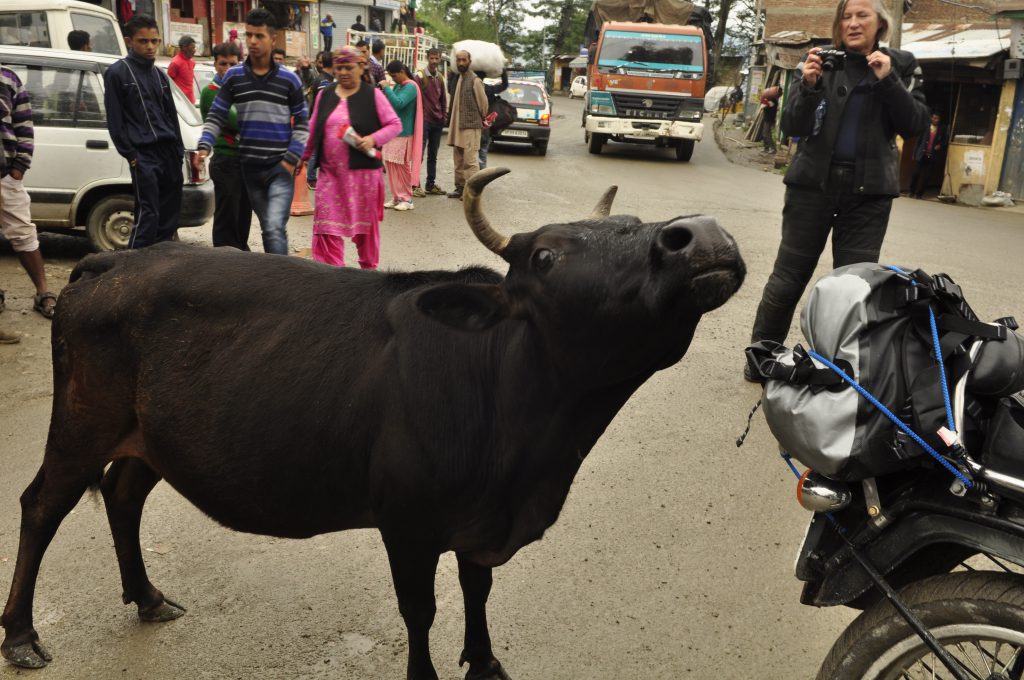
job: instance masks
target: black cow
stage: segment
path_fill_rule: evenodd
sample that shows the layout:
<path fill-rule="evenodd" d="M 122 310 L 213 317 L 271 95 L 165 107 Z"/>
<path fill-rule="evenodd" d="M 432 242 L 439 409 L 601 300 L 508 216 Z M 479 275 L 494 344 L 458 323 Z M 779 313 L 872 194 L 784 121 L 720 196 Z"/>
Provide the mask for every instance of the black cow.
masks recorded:
<path fill-rule="evenodd" d="M 506 277 L 481 267 L 454 272 L 379 273 L 329 267 L 300 259 L 164 244 L 138 251 L 90 256 L 79 264 L 62 296 L 53 327 L 54 402 L 44 461 L 23 495 L 19 553 L 9 599 L 3 614 L 3 656 L 20 667 L 42 667 L 50 660 L 32 624 L 32 599 L 40 562 L 62 519 L 99 478 L 122 577 L 124 603 L 135 602 L 142 621 L 168 621 L 185 613 L 147 578 L 139 542 L 140 517 L 146 496 L 162 478 L 217 522 L 240 531 L 295 539 L 351 528 L 377 527 L 382 535 L 409 639 L 408 678 L 436 679 L 427 641 L 435 610 L 433 583 L 437 560 L 446 551 L 456 552 L 466 609 L 465 645 L 460 662 L 470 663 L 467 679 L 508 678 L 492 653 L 484 610 L 495 568 L 554 524 L 581 462 L 630 395 L 653 374 L 683 357 L 702 313 L 722 305 L 738 288 L 746 272 L 735 243 L 710 217 L 694 216 L 648 224 L 629 216 L 608 217 L 614 186 L 589 219 L 505 237 L 491 227 L 478 202 L 484 185 L 508 171 L 500 168 L 477 173 L 467 185 L 464 212 L 479 240 L 510 263 Z"/>

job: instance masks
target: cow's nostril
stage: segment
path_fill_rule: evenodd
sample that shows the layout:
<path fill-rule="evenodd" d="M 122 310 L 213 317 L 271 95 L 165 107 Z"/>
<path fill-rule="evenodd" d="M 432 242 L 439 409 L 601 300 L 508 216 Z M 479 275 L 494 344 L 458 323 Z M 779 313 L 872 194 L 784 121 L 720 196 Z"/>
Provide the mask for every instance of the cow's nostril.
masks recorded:
<path fill-rule="evenodd" d="M 683 250 L 688 247 L 693 240 L 693 233 L 689 228 L 679 225 L 672 225 L 661 230 L 659 238 L 661 246 L 667 251 L 672 252 L 677 252 Z"/>

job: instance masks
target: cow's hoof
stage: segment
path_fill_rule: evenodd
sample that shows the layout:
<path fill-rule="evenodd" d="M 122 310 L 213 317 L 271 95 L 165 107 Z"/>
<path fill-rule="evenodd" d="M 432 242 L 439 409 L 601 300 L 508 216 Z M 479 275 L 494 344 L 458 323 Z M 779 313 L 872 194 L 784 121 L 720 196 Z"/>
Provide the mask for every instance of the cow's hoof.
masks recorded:
<path fill-rule="evenodd" d="M 164 598 L 160 603 L 152 607 L 145 609 L 140 608 L 138 613 L 140 621 L 157 623 L 170 621 L 178 618 L 186 613 L 186 609 L 180 605 L 166 598 Z"/>
<path fill-rule="evenodd" d="M 52 660 L 52 656 L 44 646 L 37 640 L 13 646 L 3 646 L 0 652 L 4 658 L 14 665 L 24 668 L 43 668 Z"/>
<path fill-rule="evenodd" d="M 490 663 L 480 669 L 474 669 L 472 665 L 466 676 L 466 680 L 511 680 L 511 678 L 505 671 L 497 659 L 492 659 Z"/>

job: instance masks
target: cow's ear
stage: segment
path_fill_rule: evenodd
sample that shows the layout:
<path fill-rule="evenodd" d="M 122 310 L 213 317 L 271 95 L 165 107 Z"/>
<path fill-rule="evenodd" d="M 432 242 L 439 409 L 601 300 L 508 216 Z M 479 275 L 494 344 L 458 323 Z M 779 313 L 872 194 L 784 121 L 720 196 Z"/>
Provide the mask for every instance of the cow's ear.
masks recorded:
<path fill-rule="evenodd" d="M 415 302 L 417 308 L 424 314 L 453 328 L 470 332 L 484 331 L 510 316 L 510 306 L 498 285 L 450 283 L 433 286 L 418 295 Z"/>

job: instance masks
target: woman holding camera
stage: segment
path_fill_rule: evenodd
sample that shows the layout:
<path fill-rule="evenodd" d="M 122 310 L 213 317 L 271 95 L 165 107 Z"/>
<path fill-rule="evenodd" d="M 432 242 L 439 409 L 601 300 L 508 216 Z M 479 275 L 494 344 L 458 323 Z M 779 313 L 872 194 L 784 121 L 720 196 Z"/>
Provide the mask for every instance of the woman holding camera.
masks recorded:
<path fill-rule="evenodd" d="M 781 244 L 755 318 L 751 341 L 785 341 L 797 304 L 814 271 L 831 231 L 834 268 L 858 262 L 877 262 L 887 226 L 892 200 L 899 195 L 898 153 L 894 136 L 915 137 L 927 128 L 930 115 L 922 92 L 915 87 L 916 60 L 911 53 L 878 46 L 888 34 L 893 20 L 880 0 L 840 0 L 831 28 L 835 50 L 812 49 L 806 58 L 802 78 L 790 88 L 782 117 L 784 134 L 799 138 L 799 147 L 785 176 L 786 189 Z M 744 377 L 754 380 L 747 369 Z"/>

